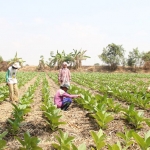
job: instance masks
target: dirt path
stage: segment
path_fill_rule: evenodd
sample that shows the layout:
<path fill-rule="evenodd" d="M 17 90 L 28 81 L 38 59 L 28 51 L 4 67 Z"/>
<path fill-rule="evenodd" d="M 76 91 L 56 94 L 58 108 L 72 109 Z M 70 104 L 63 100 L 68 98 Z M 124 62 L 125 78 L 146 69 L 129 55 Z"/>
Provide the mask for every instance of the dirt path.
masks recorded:
<path fill-rule="evenodd" d="M 0 132 L 1 134 L 4 129 L 5 131 L 6 121 L 11 115 L 13 106 L 12 106 L 10 102 L 4 101 L 0 104 Z M 26 84 L 19 89 L 19 94 L 20 92 L 19 96 L 20 95 L 19 97 L 21 97 L 25 92 L 28 88 L 28 87 L 34 83 L 36 79 L 36 77 L 34 78 Z"/>

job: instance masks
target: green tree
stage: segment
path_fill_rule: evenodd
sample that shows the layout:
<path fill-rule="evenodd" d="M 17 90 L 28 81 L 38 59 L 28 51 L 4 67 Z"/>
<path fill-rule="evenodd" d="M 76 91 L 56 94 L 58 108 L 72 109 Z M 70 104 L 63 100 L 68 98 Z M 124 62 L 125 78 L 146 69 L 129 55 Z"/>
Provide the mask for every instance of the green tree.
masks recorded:
<path fill-rule="evenodd" d="M 144 62 L 144 64 L 143 69 L 148 70 L 150 70 L 150 51 L 146 52 L 148 53 L 143 53 L 142 59 Z"/>
<path fill-rule="evenodd" d="M 73 48 L 73 52 L 72 52 L 68 54 L 66 54 L 64 50 L 60 53 L 57 49 L 57 52 L 55 56 L 53 51 L 50 52 L 50 55 L 49 62 L 47 62 L 48 66 L 52 67 L 57 66 L 57 69 L 59 69 L 64 61 L 71 65 L 72 66 L 77 69 L 81 67 L 82 65 L 82 61 L 88 59 L 86 58 L 90 58 L 90 57 L 85 55 L 86 51 L 86 50 L 81 51 L 83 50 L 81 50 L 77 51 L 79 50 L 74 50 Z"/>
<path fill-rule="evenodd" d="M 142 59 L 144 62 L 149 61 L 150 61 L 150 51 L 146 52 L 148 53 L 143 53 Z"/>
<path fill-rule="evenodd" d="M 19 62 L 20 66 L 23 66 L 24 61 L 25 62 L 22 58 L 18 58 L 18 56 L 17 51 L 14 57 L 14 58 L 9 61 L 9 65 L 15 63 L 15 62 Z"/>
<path fill-rule="evenodd" d="M 45 65 L 44 56 L 42 55 L 41 54 L 39 62 L 38 69 L 41 70 L 45 69 Z"/>
<path fill-rule="evenodd" d="M 57 66 L 57 69 L 59 69 L 64 61 L 66 60 L 65 57 L 66 59 L 66 55 L 64 50 L 60 53 L 59 51 L 58 53 L 58 49 L 56 54 L 55 56 L 53 51 L 50 52 L 50 55 L 49 62 L 50 60 L 49 65 L 51 67 Z"/>
<path fill-rule="evenodd" d="M 80 49 L 79 51 L 74 49 L 72 50 L 75 52 L 71 53 L 72 57 L 73 64 L 75 69 L 81 68 L 82 64 L 82 61 L 88 59 L 86 58 L 91 58 L 88 56 L 84 54 L 88 51 L 86 50 L 82 50 Z"/>
<path fill-rule="evenodd" d="M 0 62 L 4 61 L 3 60 L 2 56 L 0 56 Z"/>
<path fill-rule="evenodd" d="M 113 70 L 115 70 L 117 67 L 121 62 L 124 57 L 124 47 L 123 49 L 122 45 L 117 45 L 113 43 L 111 44 L 110 44 L 105 48 L 103 48 L 103 50 L 102 54 L 98 56 L 102 61 L 109 65 L 110 65 L 110 69 Z"/>
<path fill-rule="evenodd" d="M 143 63 L 142 59 L 143 53 L 140 53 L 138 49 L 139 48 L 135 48 L 135 49 L 132 50 L 134 51 L 130 51 L 128 57 L 127 62 L 128 66 L 134 67 L 132 66 L 134 66 L 136 70 L 137 65 L 138 66 L 141 66 Z"/>

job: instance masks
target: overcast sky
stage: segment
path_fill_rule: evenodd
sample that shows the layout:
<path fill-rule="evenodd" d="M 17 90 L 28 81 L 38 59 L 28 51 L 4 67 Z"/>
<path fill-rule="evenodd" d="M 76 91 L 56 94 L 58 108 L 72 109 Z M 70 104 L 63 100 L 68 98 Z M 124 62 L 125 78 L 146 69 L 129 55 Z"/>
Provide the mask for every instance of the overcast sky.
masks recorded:
<path fill-rule="evenodd" d="M 134 48 L 138 47 L 140 51 L 146 52 L 150 50 L 150 0 L 0 0 L 0 54 L 6 61 L 14 57 L 16 51 L 18 52 L 18 56 L 22 57 L 28 65 L 37 65 L 41 54 L 47 60 L 50 55 L 50 51 L 60 51 L 65 50 L 66 54 L 74 50 L 72 49 L 83 50 L 87 50 L 87 55 L 91 57 L 84 62 L 85 65 L 92 65 L 95 63 L 101 63 L 97 55 L 101 54 L 104 47 L 111 43 L 122 45 L 126 51 L 126 55 Z"/>

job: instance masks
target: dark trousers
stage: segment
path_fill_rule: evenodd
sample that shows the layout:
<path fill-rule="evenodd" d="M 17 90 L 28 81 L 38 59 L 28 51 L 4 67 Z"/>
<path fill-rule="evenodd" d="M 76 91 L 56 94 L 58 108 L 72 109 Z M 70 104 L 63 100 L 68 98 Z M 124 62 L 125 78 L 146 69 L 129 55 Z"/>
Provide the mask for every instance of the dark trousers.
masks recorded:
<path fill-rule="evenodd" d="M 63 110 L 67 110 L 71 103 L 72 103 L 72 99 L 70 98 L 64 98 L 63 100 L 61 109 Z"/>

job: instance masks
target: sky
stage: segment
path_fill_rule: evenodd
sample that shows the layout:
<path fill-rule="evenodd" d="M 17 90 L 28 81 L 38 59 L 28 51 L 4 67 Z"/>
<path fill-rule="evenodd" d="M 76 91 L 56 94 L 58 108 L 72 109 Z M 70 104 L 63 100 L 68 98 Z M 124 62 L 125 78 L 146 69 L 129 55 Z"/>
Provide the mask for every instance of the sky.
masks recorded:
<path fill-rule="evenodd" d="M 85 61 L 83 61 L 83 65 L 93 65 L 97 63 L 103 64 L 98 57 L 102 52 L 105 47 L 109 44 L 114 43 L 118 45 L 122 45 L 126 52 L 125 56 L 128 56 L 128 52 L 134 50 L 132 49 L 138 47 L 140 52 L 146 52 L 150 50 L 150 0 L 0 0 L 0 56 L 2 56 L 4 60 L 8 60 L 14 57 L 14 56 L 17 51 L 19 57 L 23 58 L 26 62 L 26 64 L 33 65 L 37 65 L 42 54 L 47 61 L 50 56 L 50 51 L 54 51 L 54 54 L 57 50 L 61 53 L 63 49 L 67 54 L 74 51 L 72 50 L 87 50 L 86 55 L 91 56 Z"/>

